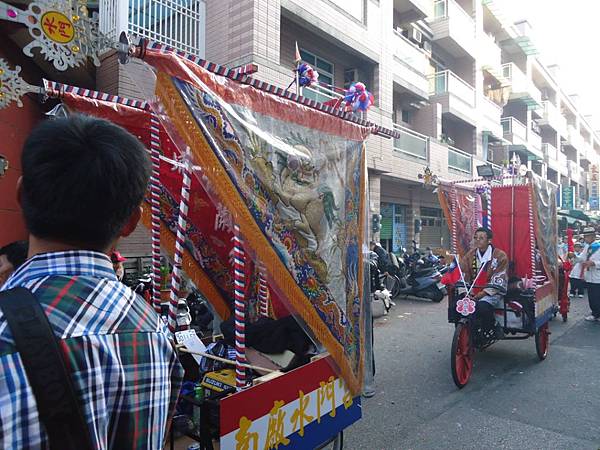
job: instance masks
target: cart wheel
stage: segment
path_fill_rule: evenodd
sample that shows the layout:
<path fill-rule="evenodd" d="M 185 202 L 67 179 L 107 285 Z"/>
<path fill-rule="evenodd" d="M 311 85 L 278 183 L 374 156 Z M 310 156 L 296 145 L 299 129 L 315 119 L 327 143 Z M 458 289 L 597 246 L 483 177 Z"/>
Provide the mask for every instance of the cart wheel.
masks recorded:
<path fill-rule="evenodd" d="M 451 353 L 451 367 L 453 379 L 454 382 L 459 389 L 464 387 L 468 382 L 472 373 L 473 363 L 473 351 L 470 336 L 470 329 L 468 325 L 464 323 L 459 323 L 455 329 L 452 345 Z"/>
<path fill-rule="evenodd" d="M 538 329 L 535 334 L 535 338 L 536 350 L 539 360 L 543 360 L 548 356 L 549 336 L 548 323 L 546 323 Z"/>

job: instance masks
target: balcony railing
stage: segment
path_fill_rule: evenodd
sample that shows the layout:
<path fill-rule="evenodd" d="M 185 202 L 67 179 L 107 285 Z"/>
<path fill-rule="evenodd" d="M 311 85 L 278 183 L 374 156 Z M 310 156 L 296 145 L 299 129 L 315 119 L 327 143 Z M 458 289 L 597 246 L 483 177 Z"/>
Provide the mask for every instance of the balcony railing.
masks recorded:
<path fill-rule="evenodd" d="M 449 93 L 459 98 L 466 103 L 473 107 L 475 106 L 475 89 L 455 74 L 449 70 L 438 72 L 431 76 L 430 77 L 430 95 L 440 95 Z"/>
<path fill-rule="evenodd" d="M 558 159 L 557 157 L 559 167 L 562 174 L 564 175 L 569 172 L 568 171 L 567 162 L 567 157 L 563 152 L 559 151 L 558 152 Z"/>
<path fill-rule="evenodd" d="M 537 104 L 541 103 L 541 92 L 517 65 L 513 63 L 506 63 L 502 65 L 503 76 L 510 81 L 512 88 L 512 92 L 515 94 L 528 94 Z"/>
<path fill-rule="evenodd" d="M 429 138 L 426 136 L 402 126 L 394 123 L 394 130 L 400 133 L 400 138 L 394 138 L 394 150 L 398 152 L 403 153 L 422 160 L 427 161 L 429 157 Z"/>
<path fill-rule="evenodd" d="M 457 27 L 464 29 L 474 29 L 475 23 L 470 15 L 454 0 L 434 0 L 434 20 L 450 18 L 457 21 Z"/>
<path fill-rule="evenodd" d="M 307 98 L 314 100 L 318 102 L 323 103 L 333 100 L 338 100 L 343 99 L 343 95 L 333 90 L 323 86 L 319 85 L 314 85 L 302 88 L 302 95 Z"/>
<path fill-rule="evenodd" d="M 556 147 L 551 144 L 547 143 L 543 143 L 542 146 L 542 151 L 546 160 L 549 161 L 557 161 L 558 157 L 558 151 Z"/>
<path fill-rule="evenodd" d="M 201 0 L 99 0 L 100 31 L 116 39 L 121 31 L 127 31 L 135 36 L 147 38 L 195 55 L 204 56 L 205 26 L 205 2 Z"/>
<path fill-rule="evenodd" d="M 398 31 L 394 29 L 394 36 L 393 41 L 394 55 L 411 68 L 418 73 L 424 76 L 426 75 L 429 69 L 429 58 L 422 50 L 418 48 L 409 40 Z"/>
<path fill-rule="evenodd" d="M 568 128 L 568 137 L 569 143 L 579 151 L 583 151 L 584 145 L 584 141 L 581 135 L 576 128 L 572 125 L 568 125 L 567 130 Z"/>
<path fill-rule="evenodd" d="M 560 133 L 564 133 L 567 129 L 567 122 L 563 115 L 559 111 L 557 107 L 549 101 L 547 100 L 541 102 L 542 106 L 543 119 L 548 122 L 549 125 Z"/>
<path fill-rule="evenodd" d="M 457 171 L 462 172 L 468 174 L 472 174 L 472 155 L 456 148 L 448 145 L 448 167 Z"/>
<path fill-rule="evenodd" d="M 501 64 L 501 49 L 492 37 L 484 33 L 483 37 L 479 41 L 480 47 L 480 51 L 479 53 L 482 65 L 491 67 L 495 69 L 500 70 Z"/>
<path fill-rule="evenodd" d="M 489 119 L 494 121 L 497 124 L 500 117 L 502 113 L 502 107 L 498 105 L 493 101 L 484 96 L 483 98 L 483 102 L 481 105 L 482 111 L 484 116 Z"/>
<path fill-rule="evenodd" d="M 503 132 L 505 136 L 510 135 L 515 136 L 523 140 L 523 141 L 527 141 L 527 129 L 525 125 L 513 117 L 506 117 L 501 119 L 501 123 L 503 128 Z"/>

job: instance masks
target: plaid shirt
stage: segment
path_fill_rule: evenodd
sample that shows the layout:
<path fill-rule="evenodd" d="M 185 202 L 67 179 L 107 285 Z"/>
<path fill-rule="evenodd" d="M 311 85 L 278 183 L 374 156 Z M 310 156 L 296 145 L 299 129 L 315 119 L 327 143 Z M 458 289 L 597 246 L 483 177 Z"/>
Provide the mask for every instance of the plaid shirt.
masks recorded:
<path fill-rule="evenodd" d="M 11 276 L 1 290 L 21 286 L 31 290 L 44 308 L 56 335 L 62 339 L 62 348 L 71 367 L 76 390 L 81 401 L 94 446 L 98 449 L 161 449 L 164 443 L 168 419 L 173 411 L 183 376 L 182 370 L 161 319 L 148 304 L 117 280 L 110 261 L 104 254 L 87 251 L 70 251 L 35 255 Z M 34 396 L 5 318 L 0 310 L 0 449 L 48 449 L 47 435 L 40 423 Z"/>

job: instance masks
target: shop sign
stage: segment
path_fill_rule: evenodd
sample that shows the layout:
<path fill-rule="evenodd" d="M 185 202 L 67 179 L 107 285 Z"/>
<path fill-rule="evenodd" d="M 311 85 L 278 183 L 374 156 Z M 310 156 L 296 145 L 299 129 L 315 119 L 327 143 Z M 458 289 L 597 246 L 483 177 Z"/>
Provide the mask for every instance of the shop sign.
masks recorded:
<path fill-rule="evenodd" d="M 562 186 L 561 189 L 562 193 L 561 198 L 562 196 L 562 206 L 561 204 L 562 209 L 574 209 L 574 196 L 573 187 L 571 186 Z"/>
<path fill-rule="evenodd" d="M 590 176 L 589 195 L 589 199 L 588 199 L 591 210 L 600 210 L 599 187 L 599 176 L 598 165 L 590 165 Z"/>

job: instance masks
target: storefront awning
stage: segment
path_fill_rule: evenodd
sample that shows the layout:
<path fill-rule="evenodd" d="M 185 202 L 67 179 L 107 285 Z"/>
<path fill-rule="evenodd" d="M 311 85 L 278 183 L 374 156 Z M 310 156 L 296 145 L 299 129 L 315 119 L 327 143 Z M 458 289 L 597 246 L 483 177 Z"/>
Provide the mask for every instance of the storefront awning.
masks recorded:
<path fill-rule="evenodd" d="M 557 215 L 566 216 L 569 223 L 574 223 L 576 220 L 588 222 L 592 219 L 584 213 L 582 211 L 578 210 L 570 209 L 572 210 L 559 210 Z M 572 222 L 568 219 L 572 219 Z"/>

